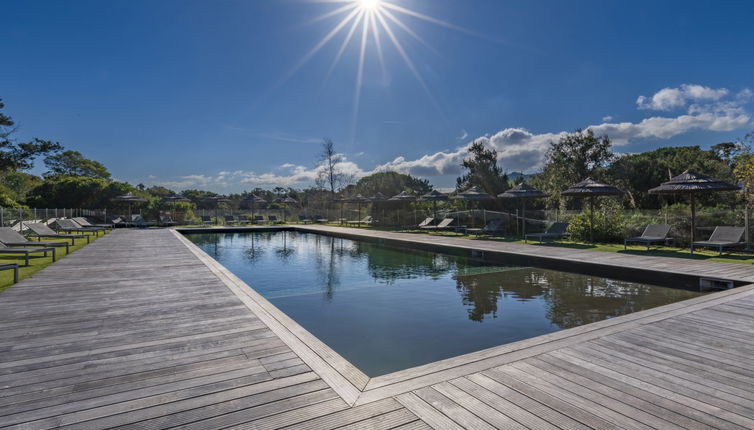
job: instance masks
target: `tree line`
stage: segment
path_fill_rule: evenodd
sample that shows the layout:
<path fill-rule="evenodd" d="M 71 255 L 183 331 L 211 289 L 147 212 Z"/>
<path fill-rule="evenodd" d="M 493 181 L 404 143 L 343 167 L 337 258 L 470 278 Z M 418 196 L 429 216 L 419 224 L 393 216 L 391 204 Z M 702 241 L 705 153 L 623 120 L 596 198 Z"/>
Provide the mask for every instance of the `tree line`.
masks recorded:
<path fill-rule="evenodd" d="M 609 136 L 598 136 L 588 129 L 578 130 L 550 143 L 541 172 L 511 179 L 501 167 L 497 151 L 480 140 L 471 143 L 462 165 L 464 172 L 456 181 L 456 190 L 461 192 L 475 185 L 494 196 L 524 180 L 548 193 L 549 199 L 535 204 L 552 208 L 571 208 L 579 203 L 561 198 L 561 191 L 589 176 L 617 186 L 627 193 L 622 205 L 628 208 L 656 209 L 667 203 L 667 198 L 648 194 L 647 190 L 688 169 L 727 181 L 744 183 L 749 191 L 754 189 L 754 131 L 737 141 L 714 144 L 708 150 L 697 146 L 666 147 L 635 154 L 616 154 Z M 111 198 L 129 191 L 148 199 L 147 208 L 159 209 L 163 198 L 177 193 L 169 188 L 115 181 L 106 167 L 75 150 L 65 149 L 59 142 L 38 138 L 23 142 L 15 138 L 16 124 L 3 110 L 5 106 L 0 98 L 0 206 L 103 208 L 112 206 Z M 344 159 L 331 139 L 324 139 L 317 162 L 317 174 L 314 186 L 307 188 L 276 187 L 271 189 L 256 188 L 225 196 L 229 201 L 225 206 L 236 209 L 244 207 L 244 199 L 251 194 L 261 197 L 273 208 L 282 206 L 280 199 L 290 197 L 302 204 L 317 202 L 332 202 L 339 197 L 361 195 L 367 198 L 379 193 L 389 197 L 405 191 L 420 195 L 434 189 L 428 180 L 393 171 L 378 172 L 358 179 L 344 169 Z M 195 208 L 215 207 L 201 200 L 218 194 L 208 190 L 189 189 L 181 192 Z M 736 204 L 737 195 L 717 195 L 708 198 L 710 204 Z M 39 177 L 28 172 L 40 158 L 47 170 Z"/>

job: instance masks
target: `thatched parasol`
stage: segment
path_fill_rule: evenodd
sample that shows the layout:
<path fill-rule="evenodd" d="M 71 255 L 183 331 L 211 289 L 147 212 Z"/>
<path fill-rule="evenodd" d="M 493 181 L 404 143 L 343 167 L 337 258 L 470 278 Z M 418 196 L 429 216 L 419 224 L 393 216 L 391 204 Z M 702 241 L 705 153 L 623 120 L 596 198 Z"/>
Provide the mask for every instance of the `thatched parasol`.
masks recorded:
<path fill-rule="evenodd" d="M 649 190 L 650 194 L 689 194 L 691 213 L 691 241 L 695 241 L 695 214 L 696 194 L 708 192 L 733 191 L 740 190 L 739 186 L 735 185 L 701 174 L 687 170 L 681 174 L 658 186 Z"/>
<path fill-rule="evenodd" d="M 388 197 L 384 195 L 384 194 L 380 192 L 376 192 L 375 194 L 368 198 L 373 202 L 382 202 L 388 200 Z"/>
<path fill-rule="evenodd" d="M 389 198 L 388 201 L 405 202 L 415 202 L 417 199 L 415 195 L 406 191 L 402 191 L 402 192 L 396 195 Z M 399 208 L 398 213 L 398 223 L 400 228 L 401 220 L 401 212 Z"/>
<path fill-rule="evenodd" d="M 614 186 L 600 182 L 590 177 L 589 177 L 584 180 L 572 186 L 560 194 L 560 195 L 580 198 L 584 198 L 588 197 L 590 201 L 590 241 L 594 242 L 593 233 L 593 225 L 594 205 L 596 197 L 605 196 L 613 196 L 624 195 L 623 191 Z"/>
<path fill-rule="evenodd" d="M 479 202 L 484 201 L 491 200 L 495 198 L 494 196 L 487 193 L 476 185 L 470 188 L 453 196 L 452 199 L 460 200 L 460 199 Z M 483 211 L 483 221 L 486 226 L 486 211 Z M 474 217 L 473 212 L 471 217 L 472 223 L 472 229 L 474 226 Z"/>
<path fill-rule="evenodd" d="M 492 200 L 495 197 L 487 193 L 477 186 L 474 186 L 464 191 L 459 193 L 452 197 L 454 199 L 462 199 L 476 201 Z"/>
<path fill-rule="evenodd" d="M 161 201 L 167 203 L 189 202 L 191 202 L 191 200 L 181 195 L 177 195 L 176 194 L 168 196 L 162 198 Z"/>
<path fill-rule="evenodd" d="M 120 195 L 109 199 L 114 202 L 127 203 L 129 216 L 128 222 L 132 221 L 131 220 L 131 205 L 135 203 L 143 203 L 147 202 L 147 199 L 136 195 L 130 192 L 125 193 L 127 194 Z"/>
<path fill-rule="evenodd" d="M 199 202 L 208 203 L 214 205 L 215 219 L 215 224 L 219 223 L 217 217 L 218 215 L 218 211 L 219 203 L 226 203 L 230 201 L 226 198 L 222 196 L 207 196 L 209 197 L 202 198 Z"/>
<path fill-rule="evenodd" d="M 530 199 L 543 198 L 549 197 L 547 194 L 523 182 L 497 196 L 500 198 L 509 199 L 514 198 L 520 200 L 522 205 L 522 234 L 525 238 L 526 232 L 526 216 L 525 212 L 526 208 L 526 200 Z"/>
<path fill-rule="evenodd" d="M 381 214 L 378 221 L 373 220 L 373 223 L 382 222 L 384 219 L 384 214 L 385 210 L 384 205 L 377 205 L 382 203 L 388 200 L 387 196 L 380 192 L 376 192 L 375 194 L 369 197 L 370 201 L 374 204 L 374 210 L 377 207 L 382 207 Z"/>
<path fill-rule="evenodd" d="M 284 196 L 286 197 L 276 199 L 275 201 L 284 205 L 286 207 L 281 210 L 284 224 L 286 221 L 286 213 L 285 209 L 291 204 L 295 204 L 294 205 L 298 204 L 298 201 L 289 196 Z"/>
<path fill-rule="evenodd" d="M 344 202 L 351 203 L 357 203 L 358 210 L 357 221 L 357 225 L 360 226 L 361 216 L 361 205 L 364 203 L 369 203 L 370 199 L 367 198 L 360 194 L 355 195 L 357 196 L 353 196 L 343 199 Z"/>
<path fill-rule="evenodd" d="M 419 197 L 419 201 L 431 201 L 433 205 L 433 216 L 437 219 L 437 201 L 446 201 L 450 199 L 447 195 L 436 190 L 433 190 Z"/>
<path fill-rule="evenodd" d="M 251 206 L 251 221 L 253 225 L 254 221 L 254 215 L 255 205 L 259 203 L 266 204 L 267 202 L 265 199 L 259 196 L 252 193 L 246 196 L 242 201 L 243 203 Z"/>
<path fill-rule="evenodd" d="M 413 202 L 417 200 L 416 196 L 406 191 L 402 191 L 402 192 L 396 195 L 389 198 L 388 200 L 393 201 L 404 201 Z"/>

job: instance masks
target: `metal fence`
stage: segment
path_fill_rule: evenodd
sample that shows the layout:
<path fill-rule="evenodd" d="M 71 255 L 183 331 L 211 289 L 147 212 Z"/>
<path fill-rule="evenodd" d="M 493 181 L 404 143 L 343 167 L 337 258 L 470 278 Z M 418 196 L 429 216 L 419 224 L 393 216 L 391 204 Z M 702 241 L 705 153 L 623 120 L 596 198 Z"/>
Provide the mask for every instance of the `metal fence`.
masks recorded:
<path fill-rule="evenodd" d="M 480 209 L 460 211 L 433 208 L 419 205 L 388 205 L 372 204 L 358 207 L 330 203 L 303 207 L 238 209 L 195 209 L 191 211 L 163 210 L 148 214 L 135 210 L 131 215 L 140 216 L 151 225 L 235 225 L 245 223 L 273 223 L 311 221 L 318 219 L 322 222 L 352 224 L 364 219 L 371 225 L 387 228 L 408 229 L 416 228 L 421 221 L 429 217 L 439 220 L 449 217 L 455 218 L 458 225 L 482 227 L 492 219 L 501 219 L 502 234 L 517 235 L 521 233 L 522 225 L 525 221 L 527 232 L 543 231 L 552 223 L 558 221 L 569 221 L 583 212 L 579 211 L 545 210 L 527 209 L 525 219 L 519 210 L 497 211 Z M 625 236 L 639 235 L 648 224 L 659 223 L 671 225 L 674 236 L 679 244 L 687 243 L 690 237 L 691 222 L 688 208 L 680 207 L 650 210 L 623 210 L 617 212 Z M 100 209 L 65 208 L 0 208 L 0 227 L 19 227 L 22 222 L 46 222 L 55 218 L 88 217 L 97 222 L 110 222 L 117 218 L 130 222 L 130 216 L 122 211 Z M 749 227 L 747 211 L 742 207 L 730 209 L 703 208 L 696 212 L 696 237 L 705 239 L 717 225 L 732 225 Z"/>

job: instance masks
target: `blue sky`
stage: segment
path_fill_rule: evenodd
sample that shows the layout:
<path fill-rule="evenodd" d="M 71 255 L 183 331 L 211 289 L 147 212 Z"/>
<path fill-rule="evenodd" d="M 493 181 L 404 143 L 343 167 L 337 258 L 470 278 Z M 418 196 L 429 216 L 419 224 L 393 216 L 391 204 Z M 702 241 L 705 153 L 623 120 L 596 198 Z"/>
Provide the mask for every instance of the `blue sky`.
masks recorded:
<path fill-rule="evenodd" d="M 314 18 L 356 2 L 289 0 L 221 1 L 5 1 L 0 37 L 4 45 L 0 75 L 0 93 L 8 112 L 20 124 L 19 139 L 35 136 L 53 139 L 107 165 L 117 179 L 182 188 L 202 188 L 225 192 L 278 185 L 303 187 L 312 183 L 320 139 L 330 137 L 349 162 L 343 167 L 360 176 L 376 170 L 393 169 L 422 176 L 440 187 L 452 186 L 469 141 L 482 137 L 500 152 L 500 163 L 507 171 L 537 171 L 548 142 L 564 132 L 591 126 L 615 139 L 617 152 L 637 152 L 670 145 L 709 145 L 737 138 L 754 129 L 752 96 L 754 61 L 753 1 L 632 1 L 384 0 L 382 6 L 421 39 L 423 43 L 382 14 L 413 67 L 409 66 L 384 30 L 380 31 L 383 65 L 372 33 L 367 34 L 358 108 L 355 103 L 362 32 L 359 26 L 334 68 L 333 63 L 353 20 L 302 65 L 301 61 L 349 12 L 318 20 Z M 407 9 L 449 24 L 443 25 L 405 13 Z M 405 9 L 387 8 L 386 2 Z"/>

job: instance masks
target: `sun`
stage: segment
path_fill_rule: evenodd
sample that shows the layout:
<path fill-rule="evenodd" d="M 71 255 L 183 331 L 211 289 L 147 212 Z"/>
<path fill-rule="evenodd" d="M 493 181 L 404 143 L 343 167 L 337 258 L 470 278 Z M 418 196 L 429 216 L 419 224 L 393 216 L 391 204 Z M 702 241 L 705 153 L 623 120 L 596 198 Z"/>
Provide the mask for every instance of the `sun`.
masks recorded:
<path fill-rule="evenodd" d="M 381 0 L 356 0 L 360 9 L 367 11 L 374 11 L 380 8 L 380 6 Z"/>
<path fill-rule="evenodd" d="M 423 21 L 439 26 L 468 33 L 473 33 L 463 28 L 399 5 L 402 0 L 302 0 L 314 3 L 335 3 L 340 5 L 310 21 L 312 23 L 337 17 L 333 26 L 322 39 L 313 46 L 283 78 L 284 81 L 291 76 L 333 40 L 341 38 L 337 52 L 326 75 L 326 80 L 340 61 L 350 45 L 356 45 L 358 50 L 356 56 L 356 76 L 354 88 L 352 129 L 355 130 L 356 119 L 358 114 L 368 50 L 373 52 L 384 76 L 388 73 L 385 61 L 385 45 L 390 45 L 426 93 L 437 110 L 442 114 L 442 110 L 400 38 L 408 36 L 423 46 L 435 52 L 437 51 L 413 30 L 409 22 L 403 20 Z"/>

